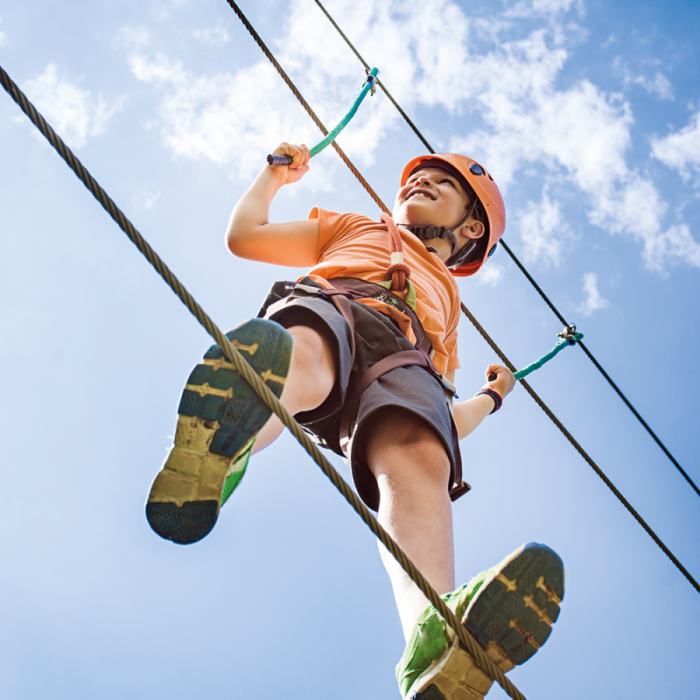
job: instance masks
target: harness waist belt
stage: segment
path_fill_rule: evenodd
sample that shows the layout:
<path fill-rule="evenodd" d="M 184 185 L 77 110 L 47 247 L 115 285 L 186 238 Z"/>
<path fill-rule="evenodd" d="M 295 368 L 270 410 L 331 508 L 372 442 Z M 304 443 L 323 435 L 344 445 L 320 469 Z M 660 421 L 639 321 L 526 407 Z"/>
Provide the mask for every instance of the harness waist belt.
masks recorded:
<path fill-rule="evenodd" d="M 334 288 L 347 293 L 354 299 L 370 298 L 392 306 L 409 318 L 412 330 L 416 338 L 415 347 L 430 355 L 433 349 L 424 329 L 413 308 L 402 299 L 381 285 L 348 276 L 347 278 L 334 278 L 327 280 Z"/>

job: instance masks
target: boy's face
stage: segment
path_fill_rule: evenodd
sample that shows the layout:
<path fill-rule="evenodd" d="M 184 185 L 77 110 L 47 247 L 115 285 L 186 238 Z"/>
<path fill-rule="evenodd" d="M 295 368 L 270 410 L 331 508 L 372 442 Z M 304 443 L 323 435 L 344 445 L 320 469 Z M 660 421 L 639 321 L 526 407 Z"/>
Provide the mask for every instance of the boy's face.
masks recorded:
<path fill-rule="evenodd" d="M 397 193 L 393 213 L 394 219 L 397 223 L 418 226 L 432 225 L 442 227 L 454 228 L 461 222 L 471 204 L 471 200 L 458 179 L 440 168 L 425 167 L 413 173 Z M 484 230 L 483 224 L 471 217 L 458 231 L 454 231 L 460 249 L 472 239 L 482 237 Z M 436 238 L 426 242 L 426 247 L 446 262 L 452 256 L 452 244 L 447 240 Z"/>

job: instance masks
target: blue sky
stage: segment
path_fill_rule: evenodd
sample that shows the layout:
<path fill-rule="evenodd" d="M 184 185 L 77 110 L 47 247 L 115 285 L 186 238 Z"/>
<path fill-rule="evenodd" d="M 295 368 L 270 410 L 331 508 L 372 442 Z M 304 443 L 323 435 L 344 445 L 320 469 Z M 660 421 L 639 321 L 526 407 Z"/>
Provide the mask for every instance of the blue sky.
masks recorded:
<path fill-rule="evenodd" d="M 212 534 L 196 546 L 176 547 L 154 536 L 143 517 L 143 502 L 172 438 L 177 402 L 188 371 L 210 343 L 204 332 L 3 91 L 0 101 L 0 290 L 2 300 L 0 432 L 5 499 L 0 514 L 0 676 L 3 696 L 14 700 L 170 697 L 399 698 L 392 672 L 404 646 L 391 594 L 372 536 L 289 435 L 258 456 Z M 505 238 L 563 314 L 583 332 L 588 347 L 698 484 L 697 307 L 700 296 L 700 109 L 697 3 L 550 0 L 500 2 L 329 0 L 327 8 L 437 150 L 460 150 L 484 162 L 501 187 L 509 214 Z M 281 140 L 316 143 L 321 137 L 224 1 L 37 2 L 0 4 L 0 62 L 218 324 L 228 328 L 253 315 L 271 282 L 303 273 L 233 259 L 222 245 L 227 216 L 271 149 Z M 546 542 L 561 554 L 567 568 L 567 594 L 549 644 L 509 676 L 527 698 L 696 697 L 697 669 L 698 594 L 520 388 L 498 413 L 461 444 L 471 492 L 455 504 L 457 578 L 464 582 L 526 541 Z M 533 387 L 697 580 L 700 576 L 700 500 L 578 349 L 568 349 L 531 378 Z M 359 92 L 364 70 L 312 0 L 241 2 L 241 7 L 329 128 L 339 120 Z M 464 301 L 517 367 L 526 365 L 553 347 L 561 326 L 502 250 L 475 277 L 459 281 Z M 401 167 L 424 149 L 381 92 L 366 102 L 339 142 L 388 204 L 392 201 Z M 315 158 L 307 178 L 278 195 L 271 214 L 278 221 L 305 217 L 312 205 L 379 216 L 375 206 L 330 149 Z M 460 395 L 476 392 L 493 354 L 465 319 L 460 328 Z M 496 685 L 488 698 L 507 697 Z"/>

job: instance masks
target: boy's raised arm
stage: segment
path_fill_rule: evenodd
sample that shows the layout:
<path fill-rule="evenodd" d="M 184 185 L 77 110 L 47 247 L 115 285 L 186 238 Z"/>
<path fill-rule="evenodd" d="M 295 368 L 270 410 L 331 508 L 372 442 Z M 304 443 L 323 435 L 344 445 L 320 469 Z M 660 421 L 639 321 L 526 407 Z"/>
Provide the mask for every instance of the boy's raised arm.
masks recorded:
<path fill-rule="evenodd" d="M 296 267 L 309 267 L 315 262 L 319 233 L 318 220 L 296 221 L 278 224 L 269 222 L 269 208 L 274 197 L 282 186 L 299 181 L 309 169 L 308 163 L 310 155 L 307 147 L 283 143 L 272 152 L 276 155 L 286 154 L 292 157 L 292 164 L 275 166 L 266 165 L 248 190 L 243 196 L 233 210 L 226 233 L 226 244 L 230 251 L 238 257 L 275 264 Z"/>

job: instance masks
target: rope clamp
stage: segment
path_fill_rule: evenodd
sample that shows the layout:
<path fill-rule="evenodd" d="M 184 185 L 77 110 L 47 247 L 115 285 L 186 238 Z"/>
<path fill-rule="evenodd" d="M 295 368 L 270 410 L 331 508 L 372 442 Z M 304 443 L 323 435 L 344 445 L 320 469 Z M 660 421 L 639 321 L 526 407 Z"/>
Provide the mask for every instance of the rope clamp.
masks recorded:
<path fill-rule="evenodd" d="M 370 84 L 370 96 L 374 96 L 376 90 L 376 86 L 378 79 L 376 73 L 378 73 L 378 69 L 374 68 L 371 74 L 369 70 L 365 69 L 365 73 L 367 74 L 367 78 L 365 82 Z"/>
<path fill-rule="evenodd" d="M 583 336 L 583 334 L 577 333 L 576 325 L 572 323 L 566 326 L 561 333 L 558 334 L 558 337 L 564 341 L 565 341 L 571 346 L 575 345 Z"/>

